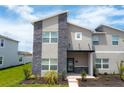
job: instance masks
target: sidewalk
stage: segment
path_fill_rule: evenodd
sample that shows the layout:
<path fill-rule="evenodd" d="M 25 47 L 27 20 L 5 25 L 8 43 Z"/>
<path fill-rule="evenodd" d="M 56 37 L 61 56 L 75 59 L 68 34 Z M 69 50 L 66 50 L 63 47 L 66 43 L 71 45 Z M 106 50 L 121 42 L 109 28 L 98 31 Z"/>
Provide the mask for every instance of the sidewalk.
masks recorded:
<path fill-rule="evenodd" d="M 78 84 L 78 82 L 77 77 L 71 76 L 67 76 L 67 80 L 68 80 L 69 87 L 79 87 Z"/>
<path fill-rule="evenodd" d="M 79 75 L 73 74 L 75 75 L 68 75 L 67 78 L 69 86 L 70 87 L 79 87 L 78 82 L 77 78 L 78 79 L 81 79 L 81 76 Z M 87 74 L 86 78 L 96 78 L 93 76 L 88 76 Z"/>
<path fill-rule="evenodd" d="M 70 87 L 78 87 L 78 81 L 75 79 L 68 79 L 69 88 Z"/>

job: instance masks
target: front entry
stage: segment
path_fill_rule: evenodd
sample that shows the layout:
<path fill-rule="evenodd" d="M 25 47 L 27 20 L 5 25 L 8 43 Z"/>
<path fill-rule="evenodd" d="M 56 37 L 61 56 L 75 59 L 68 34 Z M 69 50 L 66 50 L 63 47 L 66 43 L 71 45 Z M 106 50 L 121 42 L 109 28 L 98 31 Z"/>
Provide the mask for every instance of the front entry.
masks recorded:
<path fill-rule="evenodd" d="M 74 58 L 67 58 L 67 72 L 74 72 Z"/>

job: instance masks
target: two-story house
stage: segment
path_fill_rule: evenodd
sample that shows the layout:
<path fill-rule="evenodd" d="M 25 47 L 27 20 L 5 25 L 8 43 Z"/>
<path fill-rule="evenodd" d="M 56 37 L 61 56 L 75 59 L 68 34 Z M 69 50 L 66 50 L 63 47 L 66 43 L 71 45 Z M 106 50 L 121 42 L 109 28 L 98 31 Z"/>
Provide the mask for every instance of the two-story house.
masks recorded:
<path fill-rule="evenodd" d="M 118 70 L 117 63 L 124 59 L 124 41 L 123 43 L 124 36 L 124 32 L 122 31 L 108 26 L 102 25 L 97 28 L 93 31 L 73 23 L 68 22 L 67 19 L 67 10 L 63 12 L 59 13 L 40 20 L 33 22 L 34 28 L 33 52 L 33 59 L 32 70 L 33 74 L 44 75 L 45 72 L 52 70 L 54 70 L 60 73 L 64 71 L 67 73 L 79 73 L 84 70 L 85 71 L 90 75 L 92 76 L 93 74 L 93 70 L 94 64 L 96 68 L 98 68 L 100 73 L 105 73 L 105 72 L 109 73 L 113 73 L 114 72 L 118 73 Z"/>
<path fill-rule="evenodd" d="M 32 62 L 32 53 L 24 51 L 18 51 L 18 58 L 19 56 L 18 60 L 19 58 L 19 63 L 22 64 L 24 64 Z"/>
<path fill-rule="evenodd" d="M 18 56 L 18 41 L 7 37 L 2 35 L 0 35 L 0 69 L 3 68 L 9 67 L 12 66 L 19 65 Z"/>

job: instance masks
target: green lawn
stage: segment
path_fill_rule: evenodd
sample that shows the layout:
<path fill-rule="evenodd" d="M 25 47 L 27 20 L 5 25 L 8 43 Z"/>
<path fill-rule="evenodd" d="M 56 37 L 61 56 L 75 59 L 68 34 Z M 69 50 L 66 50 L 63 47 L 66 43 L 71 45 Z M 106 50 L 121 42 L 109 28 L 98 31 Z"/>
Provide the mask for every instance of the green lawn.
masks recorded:
<path fill-rule="evenodd" d="M 27 64 L 19 66 L 3 69 L 4 70 L 0 70 L 0 87 L 64 87 L 68 85 L 53 85 L 49 86 L 51 85 L 41 84 L 24 84 L 26 85 L 22 84 L 24 85 L 20 84 L 19 83 L 23 80 L 24 80 L 23 68 L 26 68 L 24 67 L 32 69 L 31 68 L 31 64 Z"/>

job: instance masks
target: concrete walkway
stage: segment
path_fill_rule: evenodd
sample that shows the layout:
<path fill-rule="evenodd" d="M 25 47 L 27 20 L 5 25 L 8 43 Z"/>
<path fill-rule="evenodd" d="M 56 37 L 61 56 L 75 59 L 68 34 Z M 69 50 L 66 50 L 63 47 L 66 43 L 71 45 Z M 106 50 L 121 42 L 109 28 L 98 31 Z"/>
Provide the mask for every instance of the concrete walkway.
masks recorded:
<path fill-rule="evenodd" d="M 78 82 L 77 78 L 78 79 L 81 79 L 81 76 L 78 74 L 70 74 L 72 75 L 68 75 L 67 78 L 69 86 L 70 87 L 79 87 Z M 91 80 L 91 78 L 94 79 L 96 77 L 92 76 L 88 76 L 87 74 L 86 78 L 90 78 Z"/>
<path fill-rule="evenodd" d="M 75 78 L 67 78 L 68 80 L 69 87 L 78 87 L 78 80 Z"/>

